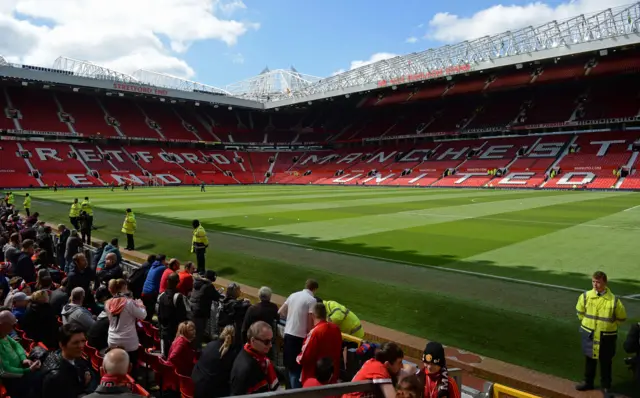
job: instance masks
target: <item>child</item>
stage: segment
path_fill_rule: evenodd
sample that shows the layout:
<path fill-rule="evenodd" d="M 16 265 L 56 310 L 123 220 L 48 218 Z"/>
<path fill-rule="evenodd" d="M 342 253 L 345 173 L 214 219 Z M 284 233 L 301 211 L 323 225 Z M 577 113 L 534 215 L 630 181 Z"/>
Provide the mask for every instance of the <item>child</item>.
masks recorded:
<path fill-rule="evenodd" d="M 441 343 L 434 342 L 429 342 L 426 346 L 422 358 L 425 368 L 420 371 L 418 375 L 424 384 L 424 398 L 461 398 L 459 387 L 453 378 L 449 377 L 446 365 L 445 350 Z"/>
<path fill-rule="evenodd" d="M 406 377 L 401 380 L 398 384 L 396 388 L 396 398 L 423 398 L 424 391 L 424 387 L 418 376 L 414 374 Z"/>

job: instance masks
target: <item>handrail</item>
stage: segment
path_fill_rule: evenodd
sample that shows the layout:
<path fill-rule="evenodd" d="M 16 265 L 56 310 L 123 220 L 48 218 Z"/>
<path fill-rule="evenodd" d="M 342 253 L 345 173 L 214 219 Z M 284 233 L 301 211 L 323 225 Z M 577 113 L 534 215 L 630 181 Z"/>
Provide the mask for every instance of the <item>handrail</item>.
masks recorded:
<path fill-rule="evenodd" d="M 491 384 L 489 388 L 489 392 L 488 396 L 491 398 L 500 398 L 503 394 L 509 397 L 518 398 L 541 398 L 541 397 L 522 391 L 506 386 L 499 384 Z"/>
<path fill-rule="evenodd" d="M 350 393 L 359 392 L 371 393 L 378 397 L 382 397 L 380 385 L 369 380 L 367 381 L 349 382 L 308 388 L 281 390 L 264 393 L 238 396 L 244 398 L 269 398 L 273 397 L 292 398 L 323 398 L 329 396 L 337 396 Z"/>

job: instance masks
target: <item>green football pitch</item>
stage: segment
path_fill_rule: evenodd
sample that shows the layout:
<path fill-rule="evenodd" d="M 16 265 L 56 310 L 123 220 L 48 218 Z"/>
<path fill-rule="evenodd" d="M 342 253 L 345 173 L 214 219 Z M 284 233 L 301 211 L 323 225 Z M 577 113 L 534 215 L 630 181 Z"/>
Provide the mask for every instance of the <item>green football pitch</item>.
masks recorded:
<path fill-rule="evenodd" d="M 131 207 L 138 217 L 137 250 L 195 260 L 189 252 L 192 219 L 200 219 L 209 233 L 211 244 L 207 257 L 208 265 L 223 276 L 254 286 L 269 285 L 282 296 L 299 289 L 309 276 L 320 280 L 319 297 L 341 301 L 365 320 L 538 370 L 578 380 L 582 372 L 575 306 L 580 291 L 590 288 L 590 275 L 597 269 L 609 273 L 612 292 L 623 297 L 632 321 L 640 318 L 640 194 L 625 192 L 542 191 L 511 191 L 321 186 L 218 186 L 201 193 L 199 187 L 161 188 L 137 188 L 133 191 L 98 189 L 31 191 L 34 211 L 39 211 L 46 220 L 68 224 L 68 208 L 73 198 L 89 196 L 95 209 L 96 238 L 124 237 L 120 232 L 125 208 Z M 628 378 L 621 364 L 616 365 L 617 379 Z M 629 326 L 624 324 L 621 341 Z"/>

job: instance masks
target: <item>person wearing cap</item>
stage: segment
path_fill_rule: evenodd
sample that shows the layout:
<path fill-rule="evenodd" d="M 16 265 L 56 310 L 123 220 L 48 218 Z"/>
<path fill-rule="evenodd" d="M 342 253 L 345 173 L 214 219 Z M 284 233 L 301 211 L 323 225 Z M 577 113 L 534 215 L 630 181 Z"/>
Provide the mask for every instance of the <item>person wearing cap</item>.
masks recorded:
<path fill-rule="evenodd" d="M 197 262 L 197 269 L 199 274 L 204 274 L 205 270 L 205 259 L 206 249 L 208 248 L 209 244 L 208 238 L 205 230 L 200 223 L 199 220 L 193 220 L 192 223 L 193 231 L 191 252 L 196 254 Z"/>
<path fill-rule="evenodd" d="M 445 352 L 444 348 L 441 343 L 433 342 L 429 342 L 426 346 L 423 353 L 422 362 L 424 367 L 420 370 L 418 374 L 424 385 L 424 398 L 460 398 L 460 391 L 458 386 L 454 379 L 448 375 Z"/>
<path fill-rule="evenodd" d="M 18 323 L 22 319 L 26 312 L 29 302 L 29 297 L 23 292 L 19 292 L 14 294 L 12 300 L 12 313 L 18 321 Z"/>
<path fill-rule="evenodd" d="M 131 209 L 127 208 L 121 232 L 127 235 L 127 245 L 125 250 L 135 250 L 134 235 L 137 228 L 137 224 L 135 216 Z"/>

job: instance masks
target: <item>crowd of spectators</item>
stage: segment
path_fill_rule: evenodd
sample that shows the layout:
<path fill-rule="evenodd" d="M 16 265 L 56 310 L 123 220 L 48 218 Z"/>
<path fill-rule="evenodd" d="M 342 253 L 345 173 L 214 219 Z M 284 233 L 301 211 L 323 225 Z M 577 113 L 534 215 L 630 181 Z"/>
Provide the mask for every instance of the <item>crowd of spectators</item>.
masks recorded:
<path fill-rule="evenodd" d="M 169 259 L 163 254 L 150 255 L 142 265 L 131 273 L 125 272 L 117 238 L 99 248 L 89 261 L 77 231 L 60 224 L 55 237 L 50 227 L 39 221 L 37 211 L 24 220 L 12 207 L 2 206 L 0 214 L 0 230 L 2 249 L 0 260 L 0 313 L 0 382 L 11 398 L 75 398 L 89 393 L 90 398 L 112 393 L 131 398 L 140 372 L 141 354 L 157 356 L 159 362 L 191 380 L 194 398 L 219 397 L 274 391 L 282 387 L 291 388 L 315 387 L 344 381 L 345 351 L 343 332 L 357 338 L 364 335 L 359 319 L 344 306 L 334 301 L 324 301 L 317 296 L 320 286 L 314 279 L 307 280 L 303 289 L 290 295 L 280 308 L 271 301 L 273 291 L 265 286 L 259 290 L 259 302 L 253 304 L 244 297 L 240 285 L 231 282 L 225 290 L 215 288 L 216 272 L 209 270 L 199 273 L 193 263 L 181 264 L 178 259 Z M 381 386 L 385 396 L 440 397 L 460 397 L 455 382 L 447 376 L 443 346 L 426 347 L 423 371 L 404 369 L 402 350 L 393 342 L 374 348 L 353 380 L 373 380 Z M 284 319 L 283 368 L 277 366 L 275 341 L 279 325 Z M 100 357 L 102 365 L 97 369 L 90 353 Z M 149 336 L 147 329 L 158 332 Z"/>

